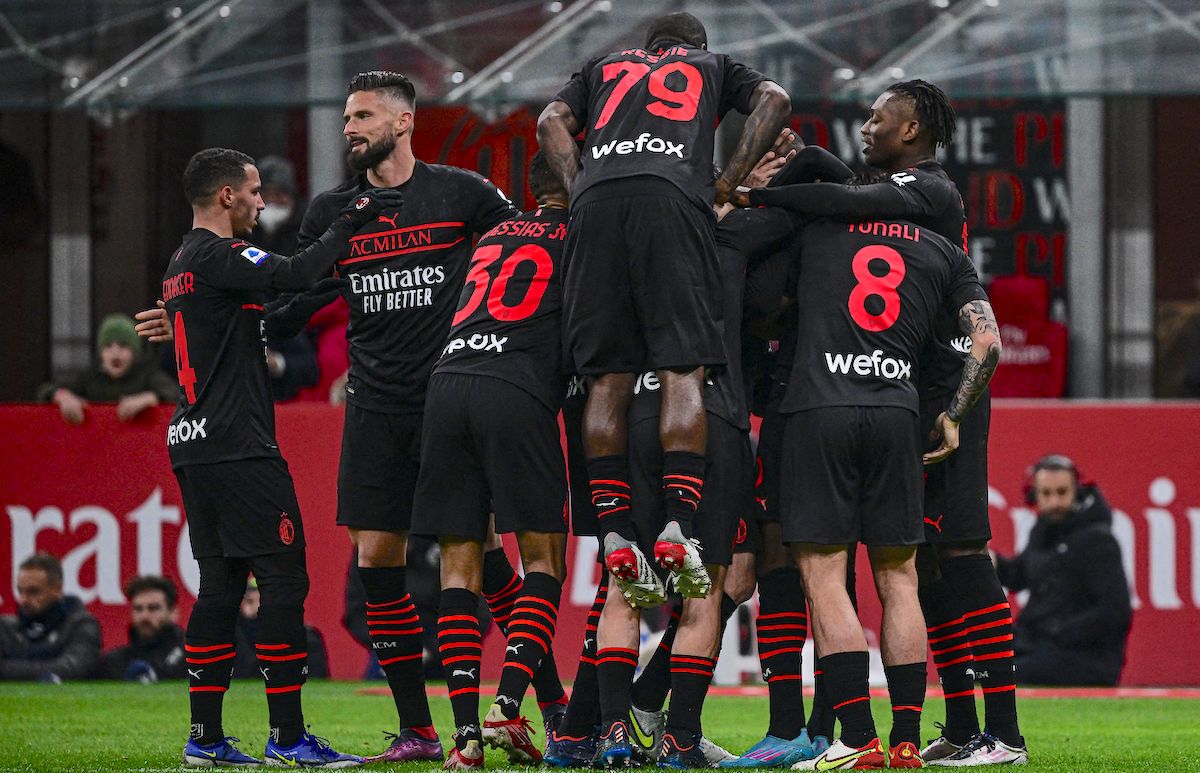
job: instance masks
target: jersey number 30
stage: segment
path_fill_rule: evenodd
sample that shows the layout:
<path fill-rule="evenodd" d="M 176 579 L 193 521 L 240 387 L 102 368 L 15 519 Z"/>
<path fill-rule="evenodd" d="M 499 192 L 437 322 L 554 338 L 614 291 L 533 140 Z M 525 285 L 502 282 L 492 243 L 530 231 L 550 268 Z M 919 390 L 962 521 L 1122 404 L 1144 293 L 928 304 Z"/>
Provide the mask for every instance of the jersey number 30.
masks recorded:
<path fill-rule="evenodd" d="M 848 300 L 848 309 L 854 322 L 868 332 L 880 332 L 888 329 L 898 320 L 901 309 L 901 300 L 897 290 L 904 278 L 906 270 L 903 258 L 898 251 L 886 245 L 869 245 L 859 249 L 852 259 L 852 271 L 858 282 L 851 291 Z M 867 298 L 876 296 L 883 300 L 883 310 L 876 314 L 866 309 Z M 869 266 L 872 260 L 882 261 L 888 265 L 888 273 L 882 276 L 872 273 Z"/>
<path fill-rule="evenodd" d="M 486 292 L 488 311 L 495 320 L 508 322 L 519 321 L 530 317 L 537 309 L 547 289 L 547 283 L 553 271 L 553 261 L 546 249 L 534 244 L 526 244 L 517 249 L 501 263 L 499 272 L 493 283 L 488 268 L 500 258 L 503 250 L 502 245 L 487 245 L 476 250 L 466 280 L 467 284 L 473 285 L 471 294 L 466 303 L 455 315 L 451 326 L 456 326 L 471 316 L 483 301 Z M 521 300 L 514 305 L 508 305 L 503 301 L 508 285 L 519 265 L 526 261 L 534 263 L 534 274 Z"/>
<path fill-rule="evenodd" d="M 195 386 L 197 379 L 195 369 L 190 366 L 186 333 L 182 313 L 177 311 L 174 316 L 173 332 L 175 357 L 179 383 L 189 404 L 194 404 L 196 400 Z"/>

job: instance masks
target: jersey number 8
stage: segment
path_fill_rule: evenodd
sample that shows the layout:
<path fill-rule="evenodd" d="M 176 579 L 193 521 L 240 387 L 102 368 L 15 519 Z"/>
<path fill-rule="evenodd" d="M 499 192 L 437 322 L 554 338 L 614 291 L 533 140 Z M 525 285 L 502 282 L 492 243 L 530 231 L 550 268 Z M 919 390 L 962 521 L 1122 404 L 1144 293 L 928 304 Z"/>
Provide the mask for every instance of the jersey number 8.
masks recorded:
<path fill-rule="evenodd" d="M 906 270 L 903 258 L 894 248 L 879 244 L 862 247 L 854 256 L 852 262 L 852 272 L 858 281 L 848 297 L 848 309 L 854 322 L 868 332 L 881 332 L 891 327 L 900 316 L 901 302 L 897 289 L 903 280 Z M 866 301 L 871 296 L 877 296 L 883 300 L 883 310 L 876 314 L 867 310 Z M 879 276 L 870 271 L 871 260 L 885 261 L 889 269 L 887 274 Z"/>

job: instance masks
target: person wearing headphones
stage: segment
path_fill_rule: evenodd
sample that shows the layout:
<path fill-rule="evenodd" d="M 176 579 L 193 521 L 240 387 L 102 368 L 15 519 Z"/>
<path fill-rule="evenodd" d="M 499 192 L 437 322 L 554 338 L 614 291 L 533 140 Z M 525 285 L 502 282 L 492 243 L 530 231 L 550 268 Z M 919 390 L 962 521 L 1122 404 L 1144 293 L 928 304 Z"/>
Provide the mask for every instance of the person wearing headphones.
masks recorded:
<path fill-rule="evenodd" d="M 1002 584 L 1012 592 L 1029 590 L 1029 598 L 1014 625 L 1015 666 L 1019 683 L 1046 685 L 1117 685 L 1125 659 L 1125 648 L 1131 620 L 1130 595 L 1117 541 L 1113 535 L 1111 509 L 1095 484 L 1081 483 L 1076 465 L 1067 456 L 1052 454 L 1039 459 L 1030 470 L 1026 486 L 1026 499 L 1039 513 L 1025 549 L 1012 558 L 993 554 Z"/>

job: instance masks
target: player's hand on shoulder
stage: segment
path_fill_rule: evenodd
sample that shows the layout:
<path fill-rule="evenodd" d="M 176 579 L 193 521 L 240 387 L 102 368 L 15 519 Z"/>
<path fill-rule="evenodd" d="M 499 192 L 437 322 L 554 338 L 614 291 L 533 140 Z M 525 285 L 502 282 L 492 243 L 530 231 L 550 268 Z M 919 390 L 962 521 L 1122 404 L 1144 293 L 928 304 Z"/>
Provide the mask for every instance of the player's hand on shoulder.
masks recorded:
<path fill-rule="evenodd" d="M 173 340 L 173 332 L 168 320 L 164 302 L 159 300 L 156 307 L 138 312 L 134 315 L 138 323 L 134 329 L 140 337 L 147 338 L 151 343 L 169 342 Z"/>
<path fill-rule="evenodd" d="M 946 412 L 942 412 L 937 418 L 930 437 L 930 441 L 942 440 L 937 448 L 923 455 L 923 462 L 927 465 L 938 463 L 948 458 L 959 447 L 959 424 L 948 417 Z"/>
<path fill-rule="evenodd" d="M 386 188 L 373 188 L 365 191 L 357 196 L 341 210 L 340 216 L 349 222 L 356 229 L 371 221 L 381 212 L 385 210 L 398 210 L 403 207 L 404 199 L 402 193 L 396 189 Z"/>

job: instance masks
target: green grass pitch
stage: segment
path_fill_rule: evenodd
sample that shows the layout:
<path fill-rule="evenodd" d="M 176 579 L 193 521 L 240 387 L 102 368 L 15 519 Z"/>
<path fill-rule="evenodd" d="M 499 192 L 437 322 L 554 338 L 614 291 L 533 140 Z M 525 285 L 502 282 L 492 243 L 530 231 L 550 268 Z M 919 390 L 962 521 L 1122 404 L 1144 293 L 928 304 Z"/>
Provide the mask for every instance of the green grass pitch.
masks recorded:
<path fill-rule="evenodd" d="M 0 771 L 99 770 L 177 770 L 187 730 L 187 697 L 182 683 L 152 685 L 98 683 L 57 686 L 12 683 L 0 685 Z M 1200 700 L 1123 698 L 1028 698 L 1020 700 L 1021 724 L 1031 750 L 1031 771 L 1200 771 Z M 314 732 L 330 739 L 338 750 L 363 754 L 377 753 L 384 746 L 383 730 L 394 729 L 395 711 L 388 696 L 358 694 L 361 683 L 317 682 L 305 687 L 306 718 Z M 703 721 L 708 735 L 736 754 L 760 738 L 766 726 L 766 698 L 713 697 L 706 704 Z M 225 731 L 242 739 L 242 750 L 261 755 L 266 733 L 266 702 L 258 683 L 237 682 L 226 697 Z M 932 723 L 943 716 L 942 699 L 930 698 L 926 704 L 923 739 L 937 735 Z M 433 698 L 434 720 L 448 741 L 451 709 L 446 698 Z M 887 702 L 874 699 L 875 716 L 883 733 L 890 724 Z M 494 769 L 509 768 L 502 753 L 488 750 L 487 766 Z M 435 770 L 433 765 L 410 765 L 390 769 Z M 367 769 L 384 771 L 390 767 L 376 764 Z"/>

